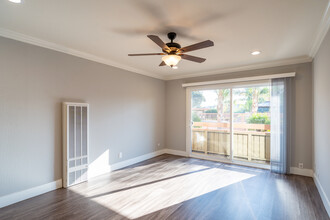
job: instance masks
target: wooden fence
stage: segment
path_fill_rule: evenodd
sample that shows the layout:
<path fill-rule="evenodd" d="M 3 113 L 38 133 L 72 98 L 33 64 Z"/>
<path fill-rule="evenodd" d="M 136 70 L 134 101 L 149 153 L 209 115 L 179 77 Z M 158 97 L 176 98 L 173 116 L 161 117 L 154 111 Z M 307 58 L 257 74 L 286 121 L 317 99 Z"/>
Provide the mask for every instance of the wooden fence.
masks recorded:
<path fill-rule="evenodd" d="M 211 113 L 201 112 L 203 113 L 198 113 L 198 116 L 203 120 L 211 120 L 216 121 L 218 116 L 217 117 L 217 113 Z M 253 113 L 234 113 L 233 116 L 237 121 L 245 122 L 252 114 Z M 228 119 L 230 118 L 230 113 L 224 113 L 223 116 L 223 118 Z M 268 115 L 269 118 L 270 116 L 270 114 L 268 113 L 262 113 Z"/>
<path fill-rule="evenodd" d="M 233 127 L 237 128 L 246 129 L 247 131 L 235 131 L 233 138 L 233 154 L 234 158 L 241 159 L 263 161 L 269 162 L 270 158 L 270 133 L 265 131 L 269 130 L 270 125 L 254 124 L 238 124 Z M 192 128 L 192 150 L 197 152 L 201 152 L 207 154 L 217 154 L 226 156 L 230 156 L 230 134 L 228 129 L 223 130 L 215 129 L 209 129 L 209 127 L 228 128 L 229 124 L 227 123 L 216 123 L 194 122 L 193 126 L 198 128 Z M 249 131 L 249 129 L 262 130 L 263 132 Z"/>
<path fill-rule="evenodd" d="M 258 130 L 265 131 L 270 130 L 270 125 L 264 124 L 256 124 L 238 123 L 234 123 L 234 129 L 254 130 Z M 211 129 L 209 128 L 225 128 L 229 129 L 230 127 L 230 123 L 223 123 L 205 122 L 194 122 L 193 125 L 193 127 L 198 127 Z"/>

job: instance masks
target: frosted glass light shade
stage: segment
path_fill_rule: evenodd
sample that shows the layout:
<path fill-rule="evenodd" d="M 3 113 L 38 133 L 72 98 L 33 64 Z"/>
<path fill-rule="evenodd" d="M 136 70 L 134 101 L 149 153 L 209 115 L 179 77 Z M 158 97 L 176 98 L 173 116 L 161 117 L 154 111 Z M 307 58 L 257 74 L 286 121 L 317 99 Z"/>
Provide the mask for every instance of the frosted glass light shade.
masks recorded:
<path fill-rule="evenodd" d="M 162 59 L 166 64 L 166 65 L 171 66 L 176 66 L 181 59 L 181 57 L 177 55 L 165 55 L 167 56 L 163 56 Z"/>

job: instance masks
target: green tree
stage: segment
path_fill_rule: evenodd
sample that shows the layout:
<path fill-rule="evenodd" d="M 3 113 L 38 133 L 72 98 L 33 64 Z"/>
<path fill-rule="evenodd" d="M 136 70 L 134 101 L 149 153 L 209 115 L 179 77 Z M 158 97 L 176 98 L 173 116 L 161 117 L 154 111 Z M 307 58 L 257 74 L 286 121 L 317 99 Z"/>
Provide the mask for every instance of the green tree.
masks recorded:
<path fill-rule="evenodd" d="M 247 123 L 254 124 L 270 124 L 270 120 L 267 114 L 258 113 L 254 113 L 256 114 L 253 114 L 249 117 L 247 121 L 249 122 Z"/>
<path fill-rule="evenodd" d="M 217 109 L 208 109 L 210 110 L 206 110 L 205 113 L 217 113 Z"/>
<path fill-rule="evenodd" d="M 250 88 L 246 88 L 242 93 L 246 96 L 245 111 L 248 112 L 257 113 L 258 109 L 258 103 L 261 102 L 265 101 L 270 94 L 269 93 L 269 88 L 267 87 L 252 87 Z"/>
<path fill-rule="evenodd" d="M 216 90 L 217 95 L 218 95 L 217 112 L 217 121 L 220 122 L 221 122 L 221 121 L 224 117 L 224 112 L 225 100 L 228 96 L 230 94 L 230 90 L 228 89 L 218 89 L 220 90 Z"/>
<path fill-rule="evenodd" d="M 201 120 L 199 116 L 198 116 L 196 112 L 193 112 L 192 115 L 192 121 L 195 122 L 201 122 Z"/>
<path fill-rule="evenodd" d="M 202 102 L 205 101 L 205 97 L 203 95 L 200 91 L 196 91 L 192 92 L 192 107 L 195 108 L 200 107 Z"/>

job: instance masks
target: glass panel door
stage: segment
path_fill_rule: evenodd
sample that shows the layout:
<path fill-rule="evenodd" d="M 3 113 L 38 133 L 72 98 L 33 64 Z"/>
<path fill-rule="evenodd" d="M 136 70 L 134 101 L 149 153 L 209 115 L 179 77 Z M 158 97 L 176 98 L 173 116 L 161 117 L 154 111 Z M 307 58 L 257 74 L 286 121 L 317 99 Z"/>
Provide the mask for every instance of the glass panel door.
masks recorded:
<path fill-rule="evenodd" d="M 240 88 L 232 88 L 233 96 L 233 159 L 256 163 L 269 164 L 270 158 L 270 86 L 266 85 L 261 86 L 247 86 Z"/>
<path fill-rule="evenodd" d="M 86 106 L 68 106 L 69 113 L 68 114 L 68 129 L 69 127 L 68 134 L 69 139 L 68 152 L 68 156 L 67 160 L 68 166 L 67 170 L 68 174 L 68 181 L 65 187 L 85 181 L 87 181 L 88 157 L 88 130 L 87 132 L 88 126 L 88 110 Z"/>
<path fill-rule="evenodd" d="M 199 154 L 212 155 L 229 159 L 231 150 L 230 121 L 230 89 L 213 89 L 211 90 L 204 90 L 192 91 L 191 96 L 191 113 L 192 129 L 191 133 L 192 145 L 192 152 Z"/>
<path fill-rule="evenodd" d="M 191 143 L 188 147 L 192 154 L 197 155 L 229 160 L 238 163 L 242 163 L 241 161 L 257 164 L 260 166 L 268 165 L 270 161 L 270 85 L 266 82 L 255 82 L 250 84 L 240 86 L 236 84 L 228 85 L 228 88 L 220 87 L 212 87 L 200 89 L 193 89 L 189 91 L 190 99 L 191 128 L 188 136 Z"/>

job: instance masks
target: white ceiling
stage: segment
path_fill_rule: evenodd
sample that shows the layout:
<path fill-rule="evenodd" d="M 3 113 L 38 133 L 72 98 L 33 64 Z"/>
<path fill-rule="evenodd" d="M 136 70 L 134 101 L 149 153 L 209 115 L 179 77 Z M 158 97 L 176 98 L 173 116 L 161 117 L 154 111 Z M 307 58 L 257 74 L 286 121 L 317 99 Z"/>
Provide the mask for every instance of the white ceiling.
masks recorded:
<path fill-rule="evenodd" d="M 313 48 L 320 37 L 320 28 L 324 19 L 329 0 L 196 0 L 147 0 L 105 0 L 101 1 L 71 0 L 22 0 L 22 4 L 15 4 L 5 0 L 0 0 L 0 35 L 61 51 L 142 74 L 164 79 L 170 79 L 198 75 L 205 75 L 227 71 L 301 62 L 311 60 Z M 149 34 L 156 34 L 167 43 L 166 33 L 171 31 L 177 32 L 178 36 L 175 41 L 184 46 L 196 43 L 207 39 L 214 41 L 214 47 L 188 53 L 192 55 L 203 57 L 207 59 L 204 63 L 200 64 L 184 60 L 179 62 L 179 69 L 175 70 L 168 67 L 158 67 L 162 56 L 128 57 L 127 53 L 161 52 L 159 47 L 145 36 Z M 258 56 L 249 55 L 252 50 L 259 50 L 263 52 Z"/>

